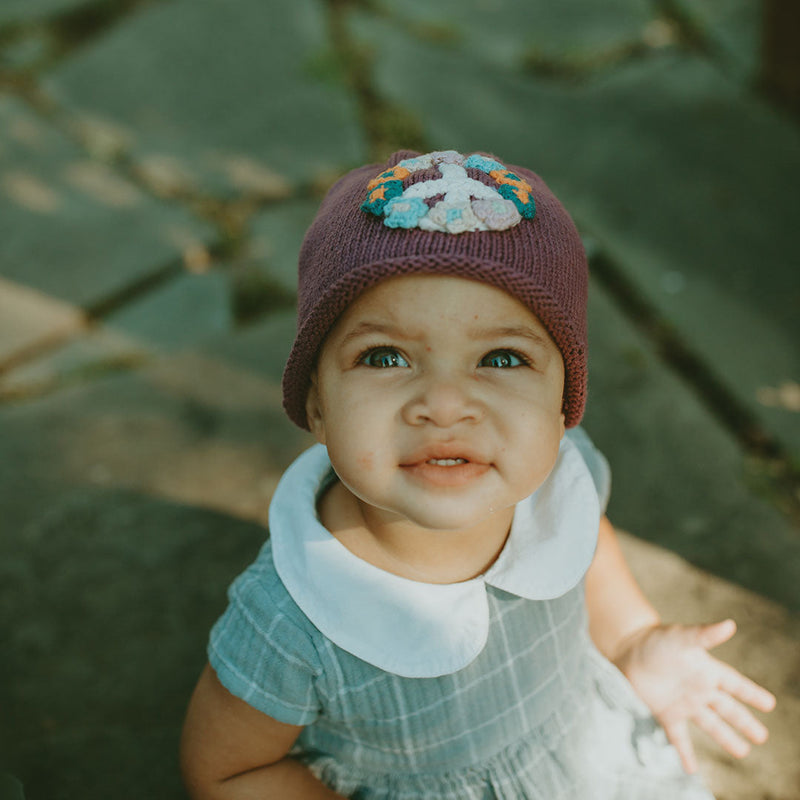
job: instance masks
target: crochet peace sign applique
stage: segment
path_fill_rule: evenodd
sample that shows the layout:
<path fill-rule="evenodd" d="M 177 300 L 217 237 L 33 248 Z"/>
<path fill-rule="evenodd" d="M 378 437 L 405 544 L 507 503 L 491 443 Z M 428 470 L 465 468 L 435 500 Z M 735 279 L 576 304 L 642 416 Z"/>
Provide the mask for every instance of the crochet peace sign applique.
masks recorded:
<path fill-rule="evenodd" d="M 531 185 L 498 162 L 478 153 L 466 156 L 454 151 L 438 151 L 402 161 L 374 178 L 367 186 L 368 194 L 360 209 L 383 218 L 384 225 L 393 228 L 418 229 L 455 234 L 472 231 L 500 231 L 516 226 L 523 218 L 532 219 L 536 213 Z M 415 173 L 435 168 L 440 176 L 405 185 L 404 181 Z M 468 169 L 477 170 L 492 180 L 486 182 L 470 176 Z"/>

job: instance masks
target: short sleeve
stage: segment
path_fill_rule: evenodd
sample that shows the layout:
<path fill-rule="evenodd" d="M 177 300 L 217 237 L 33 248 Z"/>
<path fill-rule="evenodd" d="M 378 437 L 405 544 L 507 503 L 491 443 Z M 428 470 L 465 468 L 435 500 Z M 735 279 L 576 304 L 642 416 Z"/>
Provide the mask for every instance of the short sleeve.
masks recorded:
<path fill-rule="evenodd" d="M 212 629 L 208 649 L 209 662 L 226 689 L 252 706 L 280 722 L 293 725 L 308 725 L 319 716 L 320 704 L 316 688 L 316 679 L 322 672 L 316 648 L 308 632 L 302 629 L 292 613 L 293 602 L 274 573 L 251 567 L 235 580 L 228 591 L 229 605 Z"/>
<path fill-rule="evenodd" d="M 611 487 L 611 470 L 607 460 L 600 450 L 596 448 L 587 433 L 580 427 L 575 427 L 567 430 L 566 434 L 579 451 L 589 470 L 597 491 L 602 515 L 606 510 L 610 497 Z"/>

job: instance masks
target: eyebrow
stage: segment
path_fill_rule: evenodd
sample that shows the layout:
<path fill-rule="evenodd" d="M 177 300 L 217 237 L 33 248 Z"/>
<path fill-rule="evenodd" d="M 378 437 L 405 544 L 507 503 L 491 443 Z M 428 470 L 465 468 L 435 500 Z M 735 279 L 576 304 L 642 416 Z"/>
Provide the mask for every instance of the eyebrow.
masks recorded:
<path fill-rule="evenodd" d="M 366 321 L 361 321 L 351 330 L 346 333 L 342 339 L 341 344 L 343 346 L 356 339 L 373 334 L 378 334 L 396 338 L 412 339 L 419 337 L 410 336 L 398 326 L 391 324 Z"/>
<path fill-rule="evenodd" d="M 532 328 L 526 325 L 473 328 L 469 332 L 471 337 L 482 340 L 510 338 L 520 338 L 525 339 L 538 346 L 545 346 L 549 345 L 549 339 Z M 399 326 L 389 323 L 383 323 L 368 321 L 361 321 L 343 337 L 341 344 L 345 345 L 355 339 L 374 334 L 386 335 L 391 338 L 401 338 L 407 340 L 413 340 L 423 337 L 409 332 Z"/>
<path fill-rule="evenodd" d="M 526 339 L 537 345 L 545 346 L 549 344 L 549 340 L 547 336 L 539 333 L 531 327 L 523 325 L 517 326 L 502 326 L 486 328 L 479 328 L 471 331 L 472 335 L 480 339 L 511 338 L 521 338 Z"/>

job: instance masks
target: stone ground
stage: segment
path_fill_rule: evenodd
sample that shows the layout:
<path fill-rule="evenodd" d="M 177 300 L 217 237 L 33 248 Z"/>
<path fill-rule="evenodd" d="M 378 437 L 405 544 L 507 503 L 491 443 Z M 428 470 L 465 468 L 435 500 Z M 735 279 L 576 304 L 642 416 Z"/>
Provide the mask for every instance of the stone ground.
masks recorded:
<path fill-rule="evenodd" d="M 4 0 L 0 12 L 0 631 L 0 797 L 33 799 L 182 798 L 175 753 L 185 704 L 203 661 L 207 629 L 224 604 L 227 583 L 252 557 L 263 539 L 265 510 L 280 471 L 309 441 L 282 416 L 278 381 L 294 327 L 295 253 L 324 187 L 349 167 L 401 147 L 495 151 L 505 161 L 534 165 L 572 210 L 592 256 L 591 395 L 585 426 L 612 461 L 616 485 L 610 510 L 637 576 L 667 619 L 695 621 L 735 616 L 741 630 L 723 654 L 778 695 L 770 742 L 736 763 L 698 738 L 704 771 L 720 800 L 798 800 L 800 796 L 800 491 L 800 330 L 797 237 L 800 136 L 797 123 L 757 93 L 759 22 L 756 0 L 563 0 L 557 4 L 516 0 L 295 0 L 290 4 L 251 0 Z"/>

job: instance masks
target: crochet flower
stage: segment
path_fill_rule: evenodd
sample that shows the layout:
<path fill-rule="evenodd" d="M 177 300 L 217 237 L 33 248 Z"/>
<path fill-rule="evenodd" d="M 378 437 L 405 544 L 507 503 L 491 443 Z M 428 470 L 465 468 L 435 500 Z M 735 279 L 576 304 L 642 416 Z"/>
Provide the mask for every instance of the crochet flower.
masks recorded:
<path fill-rule="evenodd" d="M 392 181 L 401 181 L 410 175 L 410 171 L 400 163 L 378 175 L 378 176 L 368 183 L 367 188 L 372 189 L 380 185 L 380 184 Z"/>
<path fill-rule="evenodd" d="M 486 199 L 473 201 L 471 207 L 476 217 L 490 230 L 505 230 L 518 224 L 521 220 L 521 215 L 513 201 L 501 198 L 496 199 Z"/>
<path fill-rule="evenodd" d="M 480 223 L 473 212 L 468 202 L 460 202 L 454 203 L 440 200 L 428 213 L 426 217 L 421 219 L 419 223 L 420 228 L 427 230 L 434 230 L 456 234 L 480 229 Z"/>
<path fill-rule="evenodd" d="M 434 164 L 456 164 L 463 165 L 465 159 L 463 155 L 453 150 L 448 150 L 444 151 L 435 151 L 430 154 L 432 160 Z"/>
<path fill-rule="evenodd" d="M 397 165 L 406 168 L 410 173 L 431 168 L 433 165 L 432 154 L 426 154 L 410 159 L 405 159 Z"/>
<path fill-rule="evenodd" d="M 523 217 L 528 218 L 533 218 L 535 214 L 535 204 L 531 194 L 532 188 L 525 180 L 504 168 L 489 173 L 500 185 L 498 191 L 501 196 L 513 202 Z"/>
<path fill-rule="evenodd" d="M 404 160 L 376 176 L 367 186 L 367 196 L 360 208 L 382 218 L 387 227 L 407 229 L 417 227 L 425 230 L 452 233 L 471 231 L 504 230 L 520 223 L 523 218 L 532 219 L 535 214 L 535 205 L 530 184 L 492 158 L 480 154 L 462 155 L 454 150 L 434 152 Z M 405 179 L 419 172 L 431 172 L 420 181 L 420 176 L 412 183 Z"/>
<path fill-rule="evenodd" d="M 429 211 L 427 204 L 421 198 L 408 198 L 396 197 L 387 203 L 384 210 L 385 217 L 384 224 L 392 228 L 414 228 L 421 225 L 421 220 Z"/>
<path fill-rule="evenodd" d="M 464 163 L 465 168 L 471 168 L 478 169 L 489 174 L 494 171 L 505 171 L 505 167 L 500 163 L 494 160 L 479 154 L 473 154 L 468 157 Z"/>
<path fill-rule="evenodd" d="M 383 215 L 385 208 L 389 201 L 403 194 L 403 186 L 401 180 L 388 180 L 390 181 L 380 182 L 370 189 L 367 195 L 367 199 L 361 204 L 361 209 L 377 216 Z"/>

